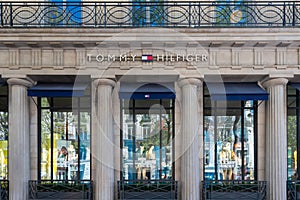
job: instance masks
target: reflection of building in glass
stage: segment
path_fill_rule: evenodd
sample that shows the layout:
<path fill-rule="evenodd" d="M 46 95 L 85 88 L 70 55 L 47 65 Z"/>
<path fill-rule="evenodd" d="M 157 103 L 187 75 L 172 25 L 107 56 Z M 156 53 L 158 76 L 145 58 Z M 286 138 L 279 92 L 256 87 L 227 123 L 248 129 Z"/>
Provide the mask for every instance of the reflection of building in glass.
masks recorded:
<path fill-rule="evenodd" d="M 41 153 L 42 161 L 40 171 L 40 176 L 42 180 L 75 180 L 90 179 L 90 150 L 89 152 L 90 144 L 90 114 L 84 110 L 88 109 L 85 107 L 74 109 L 71 107 L 65 107 L 65 101 L 72 102 L 72 98 L 39 98 L 38 101 L 41 105 L 41 139 L 40 144 L 42 149 Z"/>
<path fill-rule="evenodd" d="M 157 106 L 157 110 L 150 110 L 150 107 L 143 107 L 143 105 L 138 105 L 142 108 L 136 107 L 130 109 L 135 112 L 135 115 L 127 115 L 125 108 L 123 111 L 123 115 L 128 116 L 123 118 L 123 126 L 125 131 L 123 131 L 123 148 L 122 152 L 123 156 L 123 177 L 125 180 L 140 179 L 144 180 L 151 179 L 172 178 L 172 135 L 171 121 L 172 119 L 171 112 L 167 111 L 167 113 L 162 113 L 161 106 Z M 160 100 L 152 100 L 158 103 Z M 155 103 L 149 100 L 150 104 Z M 145 106 L 149 106 L 146 102 Z"/>
<path fill-rule="evenodd" d="M 212 101 L 212 107 L 204 107 L 206 115 L 204 119 L 205 163 L 205 178 L 209 180 L 254 180 L 256 176 L 254 172 L 255 159 L 254 148 L 255 145 L 254 140 L 255 135 L 253 134 L 254 120 L 253 121 L 255 107 L 253 106 L 255 102 L 251 101 L 227 101 L 228 106 L 226 110 L 222 110 L 221 104 Z M 214 113 L 211 117 L 210 115 Z"/>

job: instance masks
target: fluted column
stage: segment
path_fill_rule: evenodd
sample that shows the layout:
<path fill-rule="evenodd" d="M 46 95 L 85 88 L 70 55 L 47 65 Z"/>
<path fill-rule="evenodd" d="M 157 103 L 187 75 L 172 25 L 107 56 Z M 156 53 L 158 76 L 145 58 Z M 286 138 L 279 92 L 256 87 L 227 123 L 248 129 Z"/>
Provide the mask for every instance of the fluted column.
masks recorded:
<path fill-rule="evenodd" d="M 92 140 L 93 172 L 93 179 L 95 183 L 95 200 L 114 200 L 114 165 L 113 167 L 114 160 L 113 129 L 112 91 L 115 84 L 115 82 L 109 79 L 98 79 L 93 82 L 94 86 L 93 93 L 93 106 L 92 110 L 97 111 L 93 115 L 93 124 Z"/>
<path fill-rule="evenodd" d="M 15 78 L 8 79 L 9 89 L 9 154 L 9 200 L 26 199 L 28 192 L 28 181 L 30 178 L 30 146 L 29 117 L 29 99 L 27 95 L 27 88 L 33 85 L 27 80 Z"/>
<path fill-rule="evenodd" d="M 184 79 L 179 82 L 179 86 L 181 87 L 182 91 L 181 114 L 182 123 L 181 138 L 182 155 L 181 160 L 181 184 L 182 200 L 200 200 L 200 164 L 199 160 L 200 151 L 199 136 L 201 135 L 200 130 L 199 103 L 198 105 L 198 87 L 201 86 L 202 88 L 202 83 L 199 79 L 190 78 L 188 79 Z"/>
<path fill-rule="evenodd" d="M 266 148 L 265 152 L 266 164 L 265 172 L 266 176 L 269 186 L 269 194 L 270 200 L 282 200 L 286 199 L 287 164 L 287 132 L 286 119 L 287 115 L 286 108 L 286 85 L 288 80 L 284 78 L 278 78 L 276 79 L 272 79 L 265 82 L 264 85 L 269 93 L 269 99 L 266 103 Z"/>

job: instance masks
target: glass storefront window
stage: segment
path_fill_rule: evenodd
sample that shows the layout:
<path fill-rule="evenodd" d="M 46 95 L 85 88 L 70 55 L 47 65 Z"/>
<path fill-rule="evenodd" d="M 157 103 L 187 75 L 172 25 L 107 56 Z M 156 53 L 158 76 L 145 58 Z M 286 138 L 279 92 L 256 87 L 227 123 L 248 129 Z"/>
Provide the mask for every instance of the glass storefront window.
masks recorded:
<path fill-rule="evenodd" d="M 40 151 L 39 156 L 40 161 L 39 174 L 39 179 L 44 180 L 87 180 L 91 179 L 90 172 L 90 110 L 89 105 L 85 104 L 82 106 L 72 106 L 72 98 L 63 98 L 55 97 L 53 98 L 39 98 L 40 126 L 40 138 L 39 147 Z M 76 98 L 76 105 L 80 105 L 80 98 Z"/>
<path fill-rule="evenodd" d="M 288 136 L 287 134 L 288 147 L 287 152 L 288 160 L 287 158 L 288 175 L 288 179 L 290 180 L 294 180 L 298 179 L 298 177 L 299 171 L 297 171 L 298 167 L 298 153 L 297 155 L 298 149 L 299 129 L 300 128 L 298 124 L 299 124 L 300 108 L 300 96 L 299 91 L 292 87 L 288 86 L 287 93 L 288 94 L 287 101 L 287 130 Z"/>
<path fill-rule="evenodd" d="M 256 101 L 231 101 L 223 102 L 211 101 L 208 105 L 204 104 L 204 162 L 205 168 L 204 175 L 206 180 L 254 180 L 256 175 L 255 172 L 255 119 L 256 115 L 255 109 Z M 204 98 L 209 99 L 208 95 Z"/>
<path fill-rule="evenodd" d="M 1 86 L 0 89 L 0 180 L 3 179 L 8 179 L 8 136 L 9 132 L 8 127 L 8 87 L 6 86 Z"/>
<path fill-rule="evenodd" d="M 122 179 L 127 180 L 147 180 L 172 179 L 174 167 L 173 166 L 173 126 L 174 122 L 173 111 L 174 111 L 173 104 L 174 106 L 173 100 L 129 100 L 121 100 L 122 110 L 122 154 Z"/>

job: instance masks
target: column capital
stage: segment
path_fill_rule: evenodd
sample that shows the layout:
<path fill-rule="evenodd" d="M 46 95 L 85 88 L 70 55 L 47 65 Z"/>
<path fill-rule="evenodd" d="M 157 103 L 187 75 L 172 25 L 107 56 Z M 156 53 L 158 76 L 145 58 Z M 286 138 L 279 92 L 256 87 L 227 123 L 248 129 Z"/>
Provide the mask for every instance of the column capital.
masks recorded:
<path fill-rule="evenodd" d="M 11 86 L 15 85 L 19 85 L 27 87 L 30 87 L 34 85 L 34 82 L 33 81 L 28 79 L 15 78 L 11 78 L 7 80 L 7 83 Z"/>
<path fill-rule="evenodd" d="M 274 79 L 270 79 L 264 82 L 263 83 L 262 85 L 266 88 L 267 88 L 278 85 L 284 85 L 284 86 L 288 83 L 288 79 L 284 78 L 276 78 Z"/>
<path fill-rule="evenodd" d="M 194 85 L 198 87 L 199 86 L 202 84 L 202 80 L 195 78 L 183 78 L 185 79 L 180 79 L 178 82 L 180 88 L 181 86 L 181 88 L 185 86 L 186 85 Z"/>
<path fill-rule="evenodd" d="M 111 79 L 104 78 L 102 79 L 97 79 L 93 80 L 93 83 L 96 87 L 100 85 L 107 85 L 113 87 L 111 88 L 115 87 L 116 83 L 115 81 Z"/>

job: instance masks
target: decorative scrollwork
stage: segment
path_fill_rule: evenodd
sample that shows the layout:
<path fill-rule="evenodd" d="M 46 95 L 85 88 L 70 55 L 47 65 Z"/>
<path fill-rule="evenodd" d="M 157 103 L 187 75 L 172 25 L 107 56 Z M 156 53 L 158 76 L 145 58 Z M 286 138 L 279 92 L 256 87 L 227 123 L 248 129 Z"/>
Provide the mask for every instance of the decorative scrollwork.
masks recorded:
<path fill-rule="evenodd" d="M 10 28 L 11 27 L 49 27 L 113 27 L 149 27 L 153 26 L 166 27 L 234 27 L 238 26 L 257 27 L 294 27 L 300 25 L 300 4 L 296 1 L 278 1 L 274 2 L 262 1 L 218 1 L 208 2 L 202 1 L 198 2 L 153 0 L 148 2 L 114 2 L 110 1 L 98 2 L 64 2 L 62 1 L 58 3 L 54 2 L 0 2 L 0 27 Z"/>

